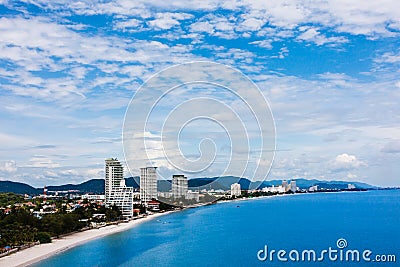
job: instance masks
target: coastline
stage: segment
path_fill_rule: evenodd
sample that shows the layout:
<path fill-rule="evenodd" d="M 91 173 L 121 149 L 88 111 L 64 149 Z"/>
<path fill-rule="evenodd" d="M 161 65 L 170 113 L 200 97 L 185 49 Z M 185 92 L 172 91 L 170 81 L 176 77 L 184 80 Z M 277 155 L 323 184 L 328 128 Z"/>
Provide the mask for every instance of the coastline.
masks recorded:
<path fill-rule="evenodd" d="M 168 212 L 152 214 L 144 218 L 130 221 L 126 223 L 121 223 L 117 225 L 110 225 L 96 229 L 92 229 L 76 233 L 57 239 L 53 239 L 51 243 L 37 245 L 0 258 L 0 266 L 26 266 L 35 263 L 72 248 L 95 239 L 130 229 L 144 222 L 152 220 L 161 216 L 176 212 L 174 211 L 168 211 Z"/>
<path fill-rule="evenodd" d="M 132 220 L 126 223 L 121 223 L 117 225 L 110 225 L 96 229 L 92 229 L 76 233 L 57 239 L 53 239 L 51 243 L 37 245 L 0 258 L 0 266 L 27 266 L 35 263 L 82 244 L 93 240 L 99 238 L 116 233 L 128 230 L 144 222 L 149 221 L 162 216 L 187 209 L 201 207 L 206 205 L 198 205 L 196 206 L 192 206 L 186 207 L 181 210 L 175 210 L 162 213 L 156 213 L 140 219 Z M 241 202 L 252 200 L 260 200 L 270 198 L 300 195 L 304 194 L 278 194 L 276 195 L 263 196 L 248 198 L 241 198 L 219 201 L 211 205 L 226 203 Z M 325 193 L 333 193 L 331 192 L 317 192 L 312 194 Z"/>
<path fill-rule="evenodd" d="M 126 223 L 121 223 L 117 225 L 110 225 L 96 229 L 92 229 L 76 233 L 52 240 L 52 243 L 40 244 L 11 254 L 0 258 L 0 266 L 21 267 L 30 265 L 80 245 L 96 239 L 133 228 L 142 223 L 172 213 L 182 210 L 173 210 L 162 213 L 156 213 L 140 219 L 132 220 Z M 263 197 L 251 198 L 240 198 L 232 200 L 218 201 L 212 204 L 217 204 L 240 201 L 251 200 L 253 199 L 274 197 L 276 196 L 261 196 Z M 197 205 L 195 206 L 190 206 L 183 209 L 184 210 L 190 208 L 197 208 L 205 205 Z"/>

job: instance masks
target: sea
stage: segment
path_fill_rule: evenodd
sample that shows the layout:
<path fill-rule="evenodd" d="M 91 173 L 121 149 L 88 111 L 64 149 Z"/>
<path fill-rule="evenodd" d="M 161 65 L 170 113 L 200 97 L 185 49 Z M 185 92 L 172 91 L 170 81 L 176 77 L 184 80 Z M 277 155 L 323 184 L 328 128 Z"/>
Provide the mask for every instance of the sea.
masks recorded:
<path fill-rule="evenodd" d="M 400 266 L 400 190 L 375 190 L 363 192 L 347 192 L 300 194 L 258 198 L 246 200 L 219 203 L 168 214 L 143 223 L 126 231 L 103 237 L 75 247 L 32 265 L 41 267 L 68 266 L 179 266 L 327 266 Z"/>

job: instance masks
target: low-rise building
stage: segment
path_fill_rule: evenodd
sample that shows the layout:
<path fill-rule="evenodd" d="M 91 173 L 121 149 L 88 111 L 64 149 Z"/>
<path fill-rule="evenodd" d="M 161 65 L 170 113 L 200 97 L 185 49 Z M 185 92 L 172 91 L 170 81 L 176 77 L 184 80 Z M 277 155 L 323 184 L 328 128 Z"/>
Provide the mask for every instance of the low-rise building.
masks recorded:
<path fill-rule="evenodd" d="M 199 202 L 199 192 L 194 191 L 190 190 L 188 190 L 187 193 L 186 197 L 188 200 L 192 200 L 192 199 L 196 201 L 197 202 Z"/>
<path fill-rule="evenodd" d="M 286 187 L 284 187 L 281 185 L 275 187 L 273 184 L 272 187 L 266 187 L 262 189 L 263 192 L 278 193 L 285 193 L 286 191 Z"/>
<path fill-rule="evenodd" d="M 155 211 L 158 211 L 159 210 L 160 202 L 159 202 L 155 200 L 150 200 L 152 201 L 149 201 L 147 205 L 148 209 Z"/>

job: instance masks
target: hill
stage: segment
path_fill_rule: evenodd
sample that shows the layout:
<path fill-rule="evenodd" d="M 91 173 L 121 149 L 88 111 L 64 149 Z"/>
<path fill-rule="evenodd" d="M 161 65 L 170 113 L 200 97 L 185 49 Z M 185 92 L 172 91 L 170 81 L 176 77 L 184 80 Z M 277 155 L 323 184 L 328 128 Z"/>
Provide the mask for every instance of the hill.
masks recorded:
<path fill-rule="evenodd" d="M 234 176 L 225 176 L 223 177 L 219 177 L 193 178 L 188 180 L 189 189 L 192 188 L 197 190 L 205 189 L 209 190 L 212 189 L 216 190 L 220 189 L 225 190 L 229 190 L 232 183 L 239 183 L 244 191 L 245 190 L 256 188 L 256 187 L 261 188 L 280 185 L 283 180 L 272 180 L 254 183 L 247 179 Z M 105 189 L 104 179 L 92 179 L 79 184 L 68 184 L 56 186 L 47 186 L 46 188 L 50 191 L 62 191 L 75 190 L 81 193 L 86 193 L 103 194 Z M 359 182 L 337 181 L 325 181 L 313 179 L 309 180 L 303 178 L 294 179 L 297 185 L 300 189 L 307 189 L 313 185 L 317 185 L 321 188 L 335 188 L 342 189 L 346 188 L 349 183 L 354 184 L 356 188 L 363 189 L 377 189 L 378 187 Z M 33 195 L 43 193 L 43 188 L 35 188 L 27 184 L 9 181 L 0 181 L 0 193 L 5 192 L 12 192 L 18 194 L 26 194 Z M 171 180 L 158 180 L 158 191 L 163 192 L 167 192 L 171 190 Z M 135 188 L 139 188 L 140 178 L 138 176 L 134 177 L 125 178 L 126 187 L 127 186 Z"/>
<path fill-rule="evenodd" d="M 38 194 L 41 192 L 43 192 L 43 190 L 38 189 L 24 183 L 8 181 L 0 181 L 0 193 L 13 192 L 11 193 L 22 194 Z"/>
<path fill-rule="evenodd" d="M 103 194 L 105 189 L 105 184 L 104 179 L 92 179 L 85 182 L 78 184 L 69 184 L 57 186 L 46 186 L 49 192 L 50 191 L 61 191 L 76 190 L 83 193 L 88 193 Z"/>

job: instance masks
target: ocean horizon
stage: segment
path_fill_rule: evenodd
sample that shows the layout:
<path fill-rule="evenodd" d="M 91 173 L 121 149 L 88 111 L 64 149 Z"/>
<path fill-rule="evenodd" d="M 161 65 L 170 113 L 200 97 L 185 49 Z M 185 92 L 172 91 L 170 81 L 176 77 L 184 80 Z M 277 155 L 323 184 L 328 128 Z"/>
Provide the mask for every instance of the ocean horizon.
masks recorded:
<path fill-rule="evenodd" d="M 380 262 L 379 266 L 397 266 L 393 259 L 398 261 L 400 231 L 398 227 L 400 223 L 400 190 L 384 190 L 377 191 L 300 194 L 259 198 L 241 201 L 222 202 L 218 204 L 189 209 L 166 215 L 139 225 L 126 231 L 96 239 L 63 252 L 30 266 L 216 266 L 307 266 L 311 265 L 332 266 L 375 266 L 377 254 L 388 262 Z"/>

